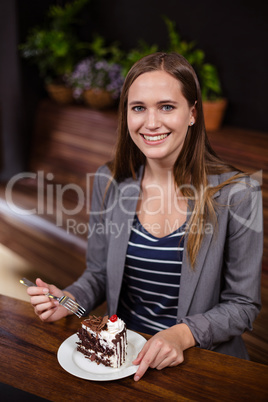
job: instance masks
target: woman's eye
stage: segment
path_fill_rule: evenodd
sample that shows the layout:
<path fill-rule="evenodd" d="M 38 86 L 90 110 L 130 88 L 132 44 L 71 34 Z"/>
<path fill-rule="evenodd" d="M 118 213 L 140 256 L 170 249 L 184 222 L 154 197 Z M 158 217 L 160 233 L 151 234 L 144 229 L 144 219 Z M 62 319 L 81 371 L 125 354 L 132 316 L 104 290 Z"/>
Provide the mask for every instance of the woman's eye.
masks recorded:
<path fill-rule="evenodd" d="M 137 106 L 133 107 L 133 110 L 137 112 L 140 112 L 144 110 L 144 107 L 142 106 Z"/>
<path fill-rule="evenodd" d="M 174 109 L 175 108 L 171 105 L 163 105 L 162 108 L 162 110 L 166 111 L 170 111 Z"/>

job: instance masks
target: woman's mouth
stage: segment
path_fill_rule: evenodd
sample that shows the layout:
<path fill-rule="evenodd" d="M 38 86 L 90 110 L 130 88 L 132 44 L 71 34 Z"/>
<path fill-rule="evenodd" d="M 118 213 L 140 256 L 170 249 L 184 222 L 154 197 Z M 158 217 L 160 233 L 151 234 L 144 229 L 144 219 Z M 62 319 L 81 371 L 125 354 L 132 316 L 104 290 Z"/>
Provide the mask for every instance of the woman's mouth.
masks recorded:
<path fill-rule="evenodd" d="M 154 142 L 163 140 L 169 136 L 171 134 L 169 133 L 165 133 L 167 134 L 153 135 L 149 135 L 141 134 L 146 141 L 150 142 Z"/>

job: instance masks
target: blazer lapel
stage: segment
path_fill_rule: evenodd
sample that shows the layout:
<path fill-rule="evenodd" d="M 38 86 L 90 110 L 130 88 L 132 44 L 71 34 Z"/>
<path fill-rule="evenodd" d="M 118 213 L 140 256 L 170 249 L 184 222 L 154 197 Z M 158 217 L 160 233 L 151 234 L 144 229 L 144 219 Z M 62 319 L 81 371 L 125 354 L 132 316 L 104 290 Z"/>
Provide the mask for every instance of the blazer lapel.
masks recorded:
<path fill-rule="evenodd" d="M 186 236 L 184 247 L 183 260 L 181 274 L 180 290 L 178 306 L 178 310 L 177 319 L 179 320 L 187 315 L 200 277 L 200 275 L 203 269 L 205 259 L 211 243 L 213 236 L 213 232 L 211 231 L 204 235 L 200 250 L 198 254 L 196 262 L 196 266 L 194 269 L 191 267 L 189 259 L 186 252 L 187 248 L 187 243 L 188 237 Z M 219 177 L 215 175 L 216 176 L 209 176 L 209 184 L 214 187 L 219 183 Z M 216 199 L 220 194 L 220 190 L 214 196 Z M 194 203 L 189 202 L 190 206 L 191 211 Z M 189 221 L 190 216 L 188 216 Z"/>
<path fill-rule="evenodd" d="M 143 169 L 141 169 L 137 181 L 133 181 L 133 179 L 129 179 L 119 184 L 118 189 L 119 189 L 118 196 L 118 203 L 113 212 L 112 219 L 113 222 L 116 226 L 117 235 L 110 235 L 110 241 L 107 262 L 107 272 L 108 276 L 107 280 L 109 281 L 108 288 L 110 290 L 109 299 L 110 310 L 109 314 L 113 314 L 116 312 L 119 298 L 124 270 L 127 247 L 134 216 L 136 211 L 137 202 L 140 194 L 140 183 Z"/>
<path fill-rule="evenodd" d="M 195 269 L 191 267 L 189 259 L 186 252 L 187 242 L 185 242 L 184 249 L 183 261 L 181 273 L 180 291 L 179 295 L 178 310 L 178 314 L 177 316 L 178 320 L 186 316 L 190 307 L 192 299 L 194 295 L 196 286 L 197 286 L 199 278 L 203 268 L 205 258 L 212 240 L 213 234 L 206 234 L 202 242 L 201 249 L 198 255 Z"/>

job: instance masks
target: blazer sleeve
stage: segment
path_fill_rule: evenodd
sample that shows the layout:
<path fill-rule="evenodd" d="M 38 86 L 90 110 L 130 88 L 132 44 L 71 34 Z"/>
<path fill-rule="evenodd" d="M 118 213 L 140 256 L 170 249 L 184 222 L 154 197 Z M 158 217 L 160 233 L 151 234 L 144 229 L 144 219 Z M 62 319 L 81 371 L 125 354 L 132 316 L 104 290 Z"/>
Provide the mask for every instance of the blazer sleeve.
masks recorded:
<path fill-rule="evenodd" d="M 252 324 L 261 308 L 260 287 L 263 246 L 263 231 L 262 198 L 259 184 L 251 179 L 228 187 L 225 191 L 225 206 L 219 207 L 219 232 L 226 230 L 225 239 L 223 265 L 219 271 L 219 275 L 222 275 L 221 291 L 219 295 L 219 303 L 201 314 L 188 315 L 180 321 L 189 326 L 198 345 L 206 349 L 215 349 L 218 345 L 230 341 L 234 336 L 239 336 L 246 330 L 252 330 Z M 220 219 L 221 209 L 227 207 L 226 219 Z M 216 266 L 210 269 L 218 269 Z"/>
<path fill-rule="evenodd" d="M 109 191 L 106 194 L 107 185 L 111 177 L 109 169 L 105 166 L 101 166 L 95 174 L 90 210 L 90 214 L 88 236 L 88 242 L 86 258 L 86 268 L 83 274 L 72 285 L 68 286 L 65 290 L 69 291 L 84 308 L 86 308 L 86 314 L 106 300 L 106 276 L 107 246 L 107 232 L 105 229 L 105 225 L 108 207 Z M 111 186 L 115 187 L 113 184 Z"/>

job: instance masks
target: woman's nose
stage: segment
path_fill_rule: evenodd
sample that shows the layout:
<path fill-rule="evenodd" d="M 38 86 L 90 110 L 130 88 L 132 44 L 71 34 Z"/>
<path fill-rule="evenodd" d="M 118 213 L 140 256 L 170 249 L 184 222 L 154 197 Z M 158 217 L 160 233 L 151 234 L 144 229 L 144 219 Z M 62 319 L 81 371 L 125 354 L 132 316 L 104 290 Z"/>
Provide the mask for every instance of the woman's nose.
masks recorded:
<path fill-rule="evenodd" d="M 152 130 L 157 128 L 161 125 L 160 124 L 158 116 L 157 111 L 153 110 L 148 110 L 147 113 L 145 125 L 145 128 Z"/>

